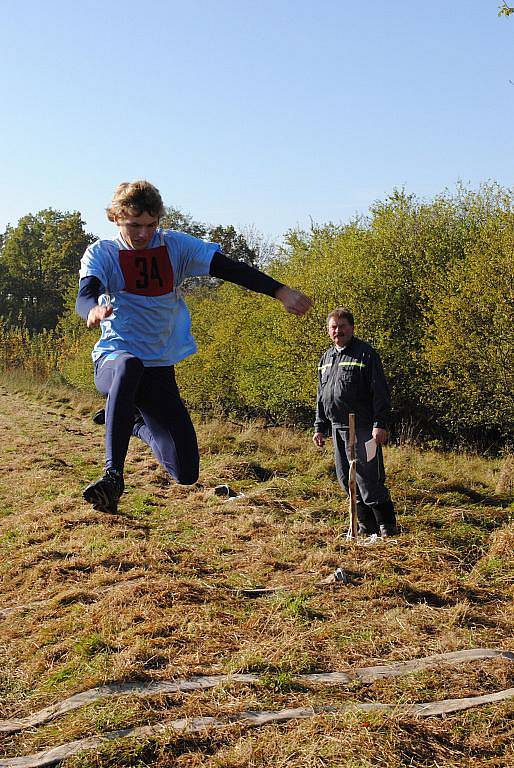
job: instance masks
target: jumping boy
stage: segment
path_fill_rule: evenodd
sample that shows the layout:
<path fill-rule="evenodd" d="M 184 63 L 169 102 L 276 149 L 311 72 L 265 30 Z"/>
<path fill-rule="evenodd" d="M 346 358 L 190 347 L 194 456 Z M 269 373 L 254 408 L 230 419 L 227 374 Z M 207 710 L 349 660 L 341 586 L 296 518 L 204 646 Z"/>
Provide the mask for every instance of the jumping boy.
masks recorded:
<path fill-rule="evenodd" d="M 179 484 L 192 484 L 198 479 L 199 455 L 196 435 L 190 416 L 181 399 L 175 379 L 174 365 L 196 351 L 189 312 L 179 289 L 185 278 L 207 275 L 226 280 L 278 299 L 287 311 L 302 317 L 313 304 L 308 297 L 242 262 L 232 260 L 221 254 L 219 246 L 179 232 L 159 228 L 159 220 L 165 211 L 159 191 L 146 180 L 119 184 L 107 213 L 108 219 L 116 224 L 120 232 L 114 240 L 98 240 L 87 249 L 81 261 L 79 290 L 75 310 L 86 321 L 88 328 L 101 327 L 101 337 L 93 348 L 94 378 L 97 389 L 107 397 L 105 413 L 105 474 L 83 490 L 84 499 L 100 511 L 116 513 L 118 501 L 124 490 L 123 469 L 131 434 L 138 437 L 149 445 L 160 464 Z"/>

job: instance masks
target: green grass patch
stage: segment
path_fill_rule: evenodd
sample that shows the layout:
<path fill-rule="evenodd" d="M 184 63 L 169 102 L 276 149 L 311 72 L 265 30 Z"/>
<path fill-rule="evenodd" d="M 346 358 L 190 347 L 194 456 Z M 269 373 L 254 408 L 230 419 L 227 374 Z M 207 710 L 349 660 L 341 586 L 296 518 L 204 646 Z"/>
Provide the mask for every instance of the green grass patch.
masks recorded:
<path fill-rule="evenodd" d="M 87 659 L 93 659 L 96 655 L 110 653 L 117 650 L 98 633 L 93 633 L 91 634 L 80 638 L 74 645 L 74 651 L 81 656 Z"/>

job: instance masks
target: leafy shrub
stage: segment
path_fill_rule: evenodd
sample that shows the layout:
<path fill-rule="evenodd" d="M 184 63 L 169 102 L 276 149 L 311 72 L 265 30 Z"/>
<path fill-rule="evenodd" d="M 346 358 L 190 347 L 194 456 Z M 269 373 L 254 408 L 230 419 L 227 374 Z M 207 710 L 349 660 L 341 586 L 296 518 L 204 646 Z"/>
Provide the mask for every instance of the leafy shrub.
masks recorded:
<path fill-rule="evenodd" d="M 301 320 L 285 313 L 279 303 L 228 284 L 196 287 L 188 295 L 199 352 L 178 366 L 178 378 L 184 398 L 193 408 L 264 416 L 281 422 L 310 424 L 315 400 L 317 363 L 328 342 L 325 324 L 326 314 L 336 306 L 347 305 L 355 314 L 357 335 L 373 344 L 380 353 L 392 387 L 394 420 L 398 426 L 409 424 L 411 431 L 450 440 L 511 441 L 514 418 L 514 334 L 512 320 L 514 305 L 514 193 L 491 183 L 474 192 L 461 187 L 426 202 L 399 190 L 371 207 L 369 215 L 340 226 L 315 224 L 309 232 L 289 232 L 283 249 L 266 270 L 277 279 L 304 291 L 315 300 L 314 310 Z M 78 386 L 93 386 L 89 353 L 94 339 L 74 315 L 72 294 L 66 296 L 66 311 L 58 326 L 59 337 L 28 337 L 24 331 L 2 329 L 0 362 L 4 367 L 19 366 L 46 371 L 57 365 L 67 380 Z"/>

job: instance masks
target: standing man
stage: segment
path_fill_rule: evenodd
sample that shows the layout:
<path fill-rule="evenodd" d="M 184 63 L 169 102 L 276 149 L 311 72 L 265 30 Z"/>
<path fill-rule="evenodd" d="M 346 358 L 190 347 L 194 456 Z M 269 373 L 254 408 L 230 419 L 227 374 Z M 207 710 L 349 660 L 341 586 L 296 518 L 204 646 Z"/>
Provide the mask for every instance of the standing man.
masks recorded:
<path fill-rule="evenodd" d="M 83 497 L 99 511 L 115 513 L 124 488 L 123 471 L 130 435 L 138 437 L 149 445 L 160 464 L 180 484 L 192 484 L 198 479 L 199 457 L 196 435 L 191 419 L 180 397 L 173 366 L 197 350 L 191 331 L 191 319 L 179 287 L 186 278 L 207 275 L 226 280 L 278 299 L 288 312 L 302 317 L 313 304 L 307 296 L 280 283 L 242 262 L 234 261 L 223 255 L 217 243 L 208 243 L 184 233 L 161 229 L 158 223 L 165 209 L 159 191 L 146 180 L 119 184 L 106 215 L 120 230 L 114 240 L 98 240 L 87 249 L 82 259 L 76 309 L 89 328 L 101 326 L 101 337 L 93 349 L 94 375 L 96 388 L 107 397 L 105 415 L 105 475 L 85 488 Z"/>
<path fill-rule="evenodd" d="M 396 535 L 396 521 L 394 507 L 388 490 L 384 484 L 385 477 L 381 446 L 386 443 L 388 435 L 387 429 L 390 416 L 390 393 L 379 355 L 370 345 L 354 336 L 354 318 L 352 312 L 343 307 L 331 311 L 327 319 L 328 333 L 334 345 L 321 358 L 318 370 L 317 406 L 313 440 L 318 447 L 323 446 L 327 432 L 331 426 L 334 448 L 337 479 L 347 493 L 349 489 L 349 413 L 354 413 L 356 422 L 356 459 L 357 513 L 360 533 L 367 536 L 379 533 L 383 538 Z M 368 462 L 365 443 L 372 438 L 376 441 L 377 447 L 376 455 Z"/>

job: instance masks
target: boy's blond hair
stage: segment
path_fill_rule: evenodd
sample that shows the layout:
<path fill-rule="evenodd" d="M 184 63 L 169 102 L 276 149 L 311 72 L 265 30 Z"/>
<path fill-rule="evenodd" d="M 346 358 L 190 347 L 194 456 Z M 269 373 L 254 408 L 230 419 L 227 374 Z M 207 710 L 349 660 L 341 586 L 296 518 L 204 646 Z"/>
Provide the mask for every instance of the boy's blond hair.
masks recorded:
<path fill-rule="evenodd" d="M 124 182 L 119 184 L 116 189 L 110 206 L 106 210 L 108 219 L 113 222 L 119 217 L 129 215 L 138 216 L 145 212 L 160 218 L 165 212 L 164 205 L 158 189 L 148 181 L 144 180 L 137 180 L 133 182 Z"/>

